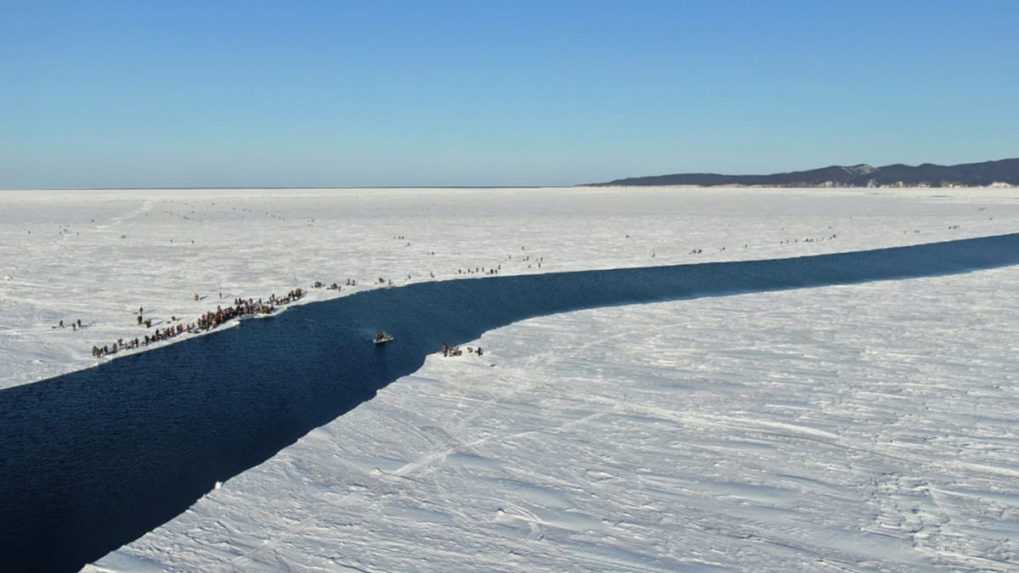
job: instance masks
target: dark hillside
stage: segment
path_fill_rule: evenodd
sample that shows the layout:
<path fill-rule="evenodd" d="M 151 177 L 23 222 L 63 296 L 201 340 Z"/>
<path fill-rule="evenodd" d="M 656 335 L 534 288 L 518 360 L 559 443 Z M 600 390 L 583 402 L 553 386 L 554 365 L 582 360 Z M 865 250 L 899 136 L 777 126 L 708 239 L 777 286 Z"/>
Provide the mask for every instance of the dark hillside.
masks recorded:
<path fill-rule="evenodd" d="M 868 165 L 832 166 L 810 170 L 761 175 L 729 175 L 705 173 L 689 173 L 627 178 L 593 184 L 597 186 L 724 186 L 816 187 L 922 186 L 941 187 L 953 186 L 980 187 L 998 183 L 1019 185 L 1019 158 L 946 166 L 927 163 L 916 166 L 894 164 L 876 168 Z"/>

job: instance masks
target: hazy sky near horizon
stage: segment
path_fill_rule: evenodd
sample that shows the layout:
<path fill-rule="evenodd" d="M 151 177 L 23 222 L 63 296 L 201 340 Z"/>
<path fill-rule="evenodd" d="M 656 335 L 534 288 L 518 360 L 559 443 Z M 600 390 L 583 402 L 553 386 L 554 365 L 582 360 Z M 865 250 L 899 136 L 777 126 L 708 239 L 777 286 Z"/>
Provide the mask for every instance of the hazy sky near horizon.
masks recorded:
<path fill-rule="evenodd" d="M 1019 156 L 1019 2 L 1013 0 L 791 1 L 620 1 L 300 2 L 180 1 L 154 2 L 5 2 L 0 25 L 0 187 L 476 185 L 568 184 L 682 171 L 765 172 L 815 167 L 834 163 L 965 162 Z"/>

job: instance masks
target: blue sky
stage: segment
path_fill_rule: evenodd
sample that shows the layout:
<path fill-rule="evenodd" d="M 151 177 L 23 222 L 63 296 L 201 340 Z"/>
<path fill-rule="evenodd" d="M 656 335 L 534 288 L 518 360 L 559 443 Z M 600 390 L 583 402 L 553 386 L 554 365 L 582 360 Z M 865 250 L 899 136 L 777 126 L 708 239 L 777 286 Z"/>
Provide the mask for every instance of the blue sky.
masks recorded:
<path fill-rule="evenodd" d="M 0 4 L 0 187 L 474 185 L 572 184 L 627 176 L 689 171 L 757 172 L 807 168 L 834 163 L 963 162 L 1019 156 L 1019 3 L 1014 0 L 790 1 L 673 1 L 253 2 L 4 2 Z"/>

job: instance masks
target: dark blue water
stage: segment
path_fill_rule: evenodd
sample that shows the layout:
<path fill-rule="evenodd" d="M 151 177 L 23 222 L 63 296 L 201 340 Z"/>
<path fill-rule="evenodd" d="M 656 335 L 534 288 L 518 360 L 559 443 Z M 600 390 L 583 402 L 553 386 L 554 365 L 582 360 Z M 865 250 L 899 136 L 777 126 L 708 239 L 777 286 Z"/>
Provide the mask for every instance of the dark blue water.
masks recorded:
<path fill-rule="evenodd" d="M 955 273 L 1019 264 L 1019 234 L 910 247 L 789 259 L 458 280 L 373 291 L 297 307 L 275 318 L 248 321 L 235 328 L 114 360 L 98 367 L 0 391 L 0 571 L 74 571 L 178 515 L 214 486 L 265 460 L 311 430 L 351 410 L 387 384 L 420 368 L 427 353 L 436 352 L 442 343 L 459 344 L 478 338 L 483 332 L 531 317 L 593 307 Z M 385 329 L 397 338 L 391 345 L 376 347 L 369 342 L 376 329 Z"/>

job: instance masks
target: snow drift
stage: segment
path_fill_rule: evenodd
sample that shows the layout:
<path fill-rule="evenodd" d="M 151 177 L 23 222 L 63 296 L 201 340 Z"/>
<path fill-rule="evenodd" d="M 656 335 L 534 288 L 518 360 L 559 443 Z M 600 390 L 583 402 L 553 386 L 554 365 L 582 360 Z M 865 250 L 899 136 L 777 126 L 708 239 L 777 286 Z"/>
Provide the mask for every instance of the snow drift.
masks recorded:
<path fill-rule="evenodd" d="M 75 570 L 179 514 L 220 482 L 265 460 L 312 429 L 352 409 L 387 384 L 418 369 L 428 353 L 435 352 L 442 343 L 459 344 L 478 338 L 483 332 L 531 317 L 594 307 L 957 273 L 1019 264 L 1019 234 L 841 254 L 786 259 L 455 280 L 373 291 L 294 308 L 283 315 L 104 363 L 98 367 L 0 391 L 0 484 L 0 562 L 5 570 Z M 393 344 L 375 347 L 371 335 L 380 328 L 396 336 Z"/>

